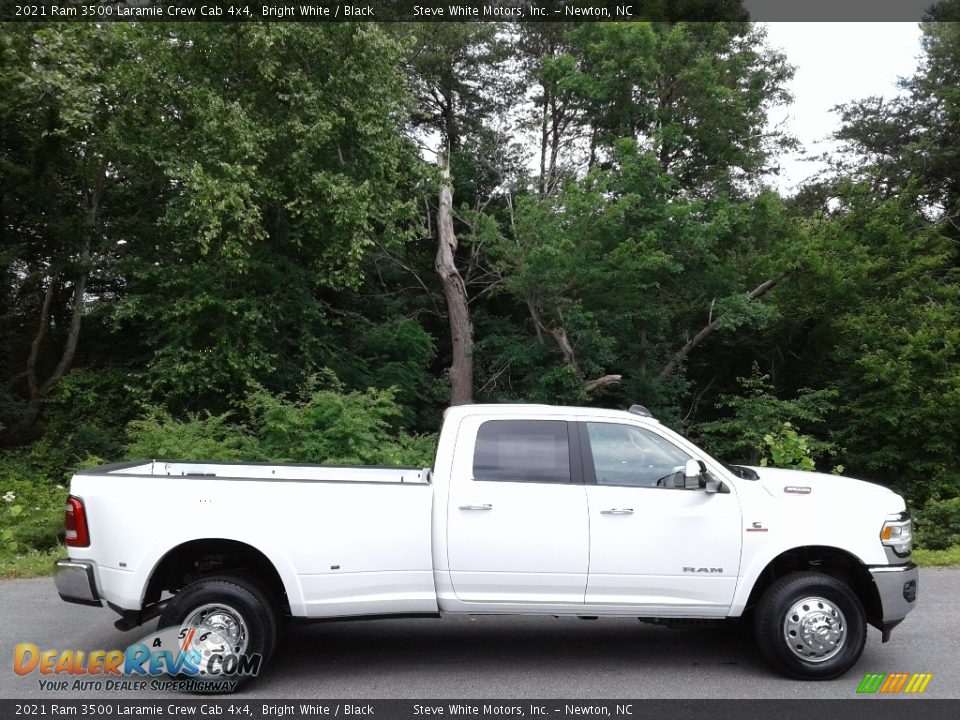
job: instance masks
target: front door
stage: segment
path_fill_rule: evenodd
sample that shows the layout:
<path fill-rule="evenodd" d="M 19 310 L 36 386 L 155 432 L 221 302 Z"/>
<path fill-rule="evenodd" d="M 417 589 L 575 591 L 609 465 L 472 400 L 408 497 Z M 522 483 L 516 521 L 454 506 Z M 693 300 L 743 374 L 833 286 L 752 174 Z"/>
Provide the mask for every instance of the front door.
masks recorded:
<path fill-rule="evenodd" d="M 586 588 L 589 553 L 587 505 L 582 475 L 576 423 L 553 419 L 504 419 L 473 417 L 464 420 L 459 430 L 457 454 L 460 461 L 454 469 L 448 504 L 448 559 L 452 584 L 458 600 L 471 603 L 505 603 L 513 605 L 582 605 Z"/>
<path fill-rule="evenodd" d="M 737 581 L 741 547 L 741 514 L 736 495 L 732 492 L 712 494 L 684 487 L 684 465 L 692 456 L 665 436 L 647 427 L 613 422 L 582 422 L 580 435 L 584 448 L 584 469 L 591 530 L 590 569 L 585 604 L 608 607 L 622 606 L 657 615 L 724 615 L 731 603 Z"/>

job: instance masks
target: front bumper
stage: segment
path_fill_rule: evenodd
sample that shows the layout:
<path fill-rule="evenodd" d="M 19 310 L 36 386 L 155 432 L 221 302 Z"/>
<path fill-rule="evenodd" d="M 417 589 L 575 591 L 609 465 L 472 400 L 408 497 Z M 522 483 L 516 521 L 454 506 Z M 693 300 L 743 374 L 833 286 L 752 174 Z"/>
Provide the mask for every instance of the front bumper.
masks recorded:
<path fill-rule="evenodd" d="M 882 612 L 880 628 L 883 635 L 881 641 L 885 642 L 889 639 L 891 630 L 898 625 L 915 606 L 919 588 L 919 570 L 913 562 L 903 565 L 877 566 L 868 568 L 879 595 Z"/>
<path fill-rule="evenodd" d="M 55 562 L 55 584 L 61 599 L 67 602 L 102 607 L 102 603 L 97 588 L 92 562 L 86 561 L 63 559 Z"/>

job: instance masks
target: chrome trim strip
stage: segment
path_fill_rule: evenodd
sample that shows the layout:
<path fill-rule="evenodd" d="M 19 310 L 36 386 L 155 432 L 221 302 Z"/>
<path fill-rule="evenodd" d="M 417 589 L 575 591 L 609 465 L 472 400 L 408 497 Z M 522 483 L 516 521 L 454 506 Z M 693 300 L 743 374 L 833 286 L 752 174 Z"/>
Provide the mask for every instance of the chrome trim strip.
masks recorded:
<path fill-rule="evenodd" d="M 903 572 L 911 570 L 917 567 L 916 564 L 912 562 L 904 565 L 890 566 L 872 566 L 867 568 L 871 573 L 884 572 Z"/>

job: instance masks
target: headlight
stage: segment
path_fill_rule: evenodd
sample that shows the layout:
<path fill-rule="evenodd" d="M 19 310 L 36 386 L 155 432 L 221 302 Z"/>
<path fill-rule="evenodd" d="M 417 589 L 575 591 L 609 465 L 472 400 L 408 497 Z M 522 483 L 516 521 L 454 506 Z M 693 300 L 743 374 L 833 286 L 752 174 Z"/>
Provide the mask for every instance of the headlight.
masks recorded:
<path fill-rule="evenodd" d="M 897 556 L 905 557 L 912 552 L 912 522 L 905 511 L 895 516 L 890 516 L 881 529 L 880 538 L 883 545 L 890 547 Z"/>

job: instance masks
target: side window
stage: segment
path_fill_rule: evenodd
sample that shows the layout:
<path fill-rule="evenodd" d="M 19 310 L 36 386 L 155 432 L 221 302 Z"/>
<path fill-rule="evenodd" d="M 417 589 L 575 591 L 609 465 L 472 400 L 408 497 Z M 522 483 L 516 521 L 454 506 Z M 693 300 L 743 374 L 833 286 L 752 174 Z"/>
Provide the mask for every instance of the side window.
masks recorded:
<path fill-rule="evenodd" d="M 691 456 L 660 436 L 640 427 L 610 423 L 586 423 L 597 485 L 675 488 L 684 488 L 684 465 Z"/>
<path fill-rule="evenodd" d="M 482 423 L 479 427 L 475 447 L 473 467 L 474 479 L 485 481 L 540 482 L 571 483 L 569 443 L 566 421 L 524 420 L 493 420 Z"/>

